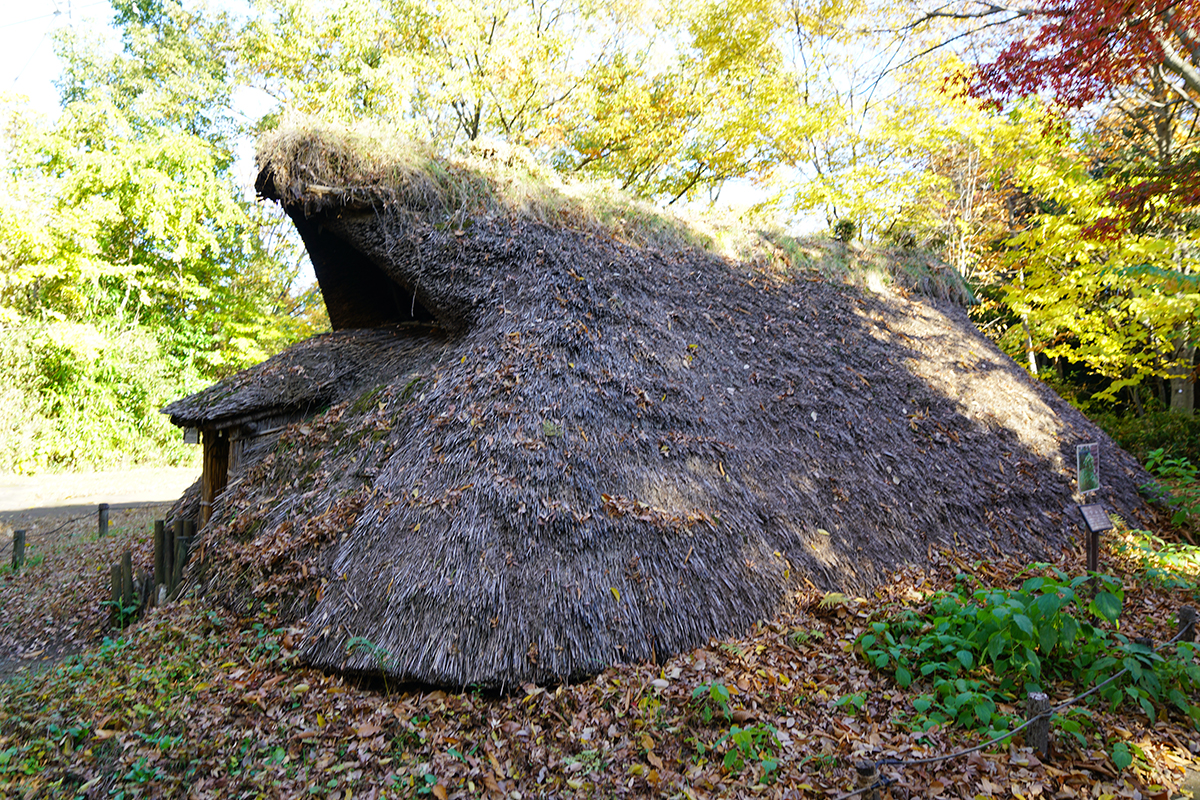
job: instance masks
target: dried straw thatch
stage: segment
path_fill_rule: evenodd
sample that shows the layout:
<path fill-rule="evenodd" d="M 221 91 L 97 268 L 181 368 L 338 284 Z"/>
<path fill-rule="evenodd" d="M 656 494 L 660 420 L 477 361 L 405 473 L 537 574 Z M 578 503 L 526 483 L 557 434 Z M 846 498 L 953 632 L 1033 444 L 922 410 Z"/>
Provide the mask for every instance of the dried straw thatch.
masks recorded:
<path fill-rule="evenodd" d="M 871 290 L 832 279 L 817 268 L 822 259 L 859 257 L 840 245 L 793 245 L 794 257 L 763 242 L 746 262 L 716 254 L 711 233 L 681 233 L 675 222 L 628 216 L 553 184 L 513 188 L 532 177 L 524 165 L 449 163 L 411 155 L 369 164 L 329 132 L 291 133 L 266 143 L 259 190 L 283 203 L 306 239 L 336 329 L 173 408 L 179 421 L 200 425 L 236 405 L 240 415 L 298 396 L 322 409 L 284 433 L 274 451 L 229 485 L 204 538 L 209 589 L 237 602 L 260 600 L 308 622 L 302 657 L 318 666 L 445 684 L 502 686 L 583 676 L 618 660 L 658 658 L 764 619 L 799 582 L 852 591 L 870 586 L 894 565 L 924 561 L 931 546 L 958 547 L 966 554 L 1017 550 L 1036 555 L 1059 550 L 1077 533 L 1072 494 L 1074 444 L 1102 441 L 1105 501 L 1121 515 L 1138 514 L 1144 473 L 1097 428 L 1013 363 L 974 328 L 961 306 L 884 287 Z M 371 355 L 353 362 L 354 381 L 340 379 L 338 347 L 371 336 Z M 429 324 L 368 334 L 351 328 L 414 322 Z M 319 363 L 307 386 L 294 368 Z"/>

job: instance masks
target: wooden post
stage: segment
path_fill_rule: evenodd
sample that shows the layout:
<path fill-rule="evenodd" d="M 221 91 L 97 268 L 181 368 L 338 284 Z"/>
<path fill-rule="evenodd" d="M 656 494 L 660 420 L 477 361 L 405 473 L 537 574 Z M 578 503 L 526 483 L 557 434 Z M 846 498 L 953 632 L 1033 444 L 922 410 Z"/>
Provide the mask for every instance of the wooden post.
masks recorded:
<path fill-rule="evenodd" d="M 165 521 L 160 519 L 154 521 L 154 554 L 153 585 L 164 582 L 164 572 Z"/>
<path fill-rule="evenodd" d="M 145 610 L 150 607 L 150 602 L 153 591 L 154 584 L 153 577 L 148 573 L 143 571 L 138 582 L 138 588 L 137 597 L 139 609 Z"/>
<path fill-rule="evenodd" d="M 175 562 L 178 545 L 178 540 L 182 538 L 184 524 L 182 519 L 176 519 L 168 535 L 169 541 L 165 548 L 165 556 L 167 560 L 165 567 L 164 582 L 167 587 L 167 597 L 173 596 L 176 585 L 174 577 L 176 573 L 176 566 Z"/>
<path fill-rule="evenodd" d="M 13 572 L 17 571 L 24 563 L 25 559 L 25 550 L 26 530 L 16 530 L 13 535 L 11 561 Z"/>
<path fill-rule="evenodd" d="M 199 524 L 202 528 L 209 521 L 213 503 L 227 485 L 230 449 L 229 440 L 224 431 L 205 430 L 202 436 L 203 450 L 200 501 L 200 514 Z"/>
<path fill-rule="evenodd" d="M 172 582 L 172 593 L 176 592 L 182 582 L 184 569 L 188 555 L 190 544 L 190 531 L 194 531 L 195 523 L 190 520 L 175 524 L 177 533 L 173 563 Z"/>
<path fill-rule="evenodd" d="M 128 608 L 133 606 L 134 597 L 133 588 L 133 577 L 131 551 L 127 550 L 123 553 L 121 565 L 122 581 L 122 598 L 123 608 Z"/>
<path fill-rule="evenodd" d="M 98 537 L 102 538 L 106 536 L 108 532 L 109 522 L 109 503 L 100 503 L 98 507 Z"/>
<path fill-rule="evenodd" d="M 194 542 L 196 534 L 196 520 L 189 519 L 184 521 L 184 533 L 185 545 L 183 553 L 183 562 L 181 570 L 186 567 L 190 560 L 191 547 Z"/>
<path fill-rule="evenodd" d="M 867 790 L 858 795 L 866 800 L 880 800 L 880 791 L 878 786 L 879 780 L 879 774 L 876 765 L 869 761 L 855 762 L 855 790 Z"/>
<path fill-rule="evenodd" d="M 1180 607 L 1178 618 L 1178 626 L 1177 633 L 1179 634 L 1178 641 L 1191 642 L 1195 642 L 1195 636 L 1196 610 L 1190 606 Z"/>
<path fill-rule="evenodd" d="M 121 572 L 121 568 L 119 564 L 113 564 L 110 569 L 111 599 L 113 606 L 114 617 L 119 618 L 121 611 L 122 577 Z"/>
<path fill-rule="evenodd" d="M 1048 695 L 1042 692 L 1030 692 L 1027 697 L 1027 718 L 1033 720 L 1029 727 L 1028 743 L 1033 747 L 1039 758 L 1045 760 L 1049 754 L 1049 743 L 1050 721 L 1049 717 L 1050 703 Z"/>

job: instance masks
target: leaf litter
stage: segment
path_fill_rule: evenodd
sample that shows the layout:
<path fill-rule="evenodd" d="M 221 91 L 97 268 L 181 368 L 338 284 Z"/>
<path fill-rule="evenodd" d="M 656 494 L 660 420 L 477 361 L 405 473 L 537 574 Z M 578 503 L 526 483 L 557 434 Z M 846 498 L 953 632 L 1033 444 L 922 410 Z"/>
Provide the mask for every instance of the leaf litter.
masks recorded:
<path fill-rule="evenodd" d="M 342 677 L 299 665 L 295 654 L 305 632 L 266 610 L 237 614 L 205 599 L 187 599 L 156 610 L 123 631 L 96 625 L 107 586 L 94 549 L 86 545 L 56 550 L 39 568 L 0 581 L 0 614 L 12 631 L 13 612 L 37 617 L 66 581 L 86 588 L 59 599 L 64 621 L 89 648 L 49 669 L 16 673 L 0 686 L 0 795 L 15 797 L 324 797 L 333 800 L 394 797 L 835 797 L 854 788 L 854 762 L 928 758 L 976 745 L 986 737 L 957 727 L 913 728 L 914 700 L 924 691 L 919 680 L 906 689 L 862 659 L 855 642 L 872 621 L 901 606 L 919 608 L 963 572 L 994 586 L 1018 586 L 1028 565 L 1012 557 L 973 562 L 936 550 L 929 567 L 899 570 L 868 599 L 807 589 L 743 636 L 714 642 L 659 663 L 622 664 L 576 685 L 524 686 L 505 695 L 467 687 L 457 691 Z M 1020 734 L 1005 744 L 950 761 L 900 768 L 884 765 L 889 797 L 1158 799 L 1172 797 L 1200 749 L 1200 735 L 1178 711 L 1160 709 L 1154 723 L 1140 711 L 1115 713 L 1092 701 L 1083 742 L 1058 730 L 1049 759 L 1039 760 Z M 1179 607 L 1195 603 L 1195 583 L 1166 580 L 1110 550 L 1104 560 L 1126 585 L 1122 632 L 1167 641 Z M 127 532 L 104 543 L 115 553 L 119 542 L 137 544 L 139 560 L 148 558 L 144 533 Z M 1065 552 L 1056 566 L 1077 575 L 1083 568 L 1083 553 Z M 1056 701 L 1073 695 L 1081 686 L 1046 687 Z M 1110 755 L 1121 746 L 1133 757 L 1123 771 Z M 32 643 L 39 634 L 35 624 L 23 634 Z"/>

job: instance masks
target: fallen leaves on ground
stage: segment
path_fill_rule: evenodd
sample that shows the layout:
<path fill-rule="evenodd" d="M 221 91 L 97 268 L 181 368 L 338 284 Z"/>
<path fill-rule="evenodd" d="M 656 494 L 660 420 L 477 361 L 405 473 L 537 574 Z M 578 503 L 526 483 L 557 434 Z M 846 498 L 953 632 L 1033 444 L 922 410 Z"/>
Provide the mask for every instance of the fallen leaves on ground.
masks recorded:
<path fill-rule="evenodd" d="M 298 665 L 292 653 L 305 633 L 266 614 L 239 617 L 205 600 L 185 600 L 151 612 L 144 620 L 40 674 L 19 674 L 0 686 L 0 795 L 33 797 L 184 796 L 200 798 L 317 796 L 337 800 L 422 796 L 438 797 L 835 797 L 854 788 L 856 761 L 920 760 L 978 744 L 980 735 L 954 728 L 917 732 L 906 726 L 921 686 L 903 690 L 856 655 L 855 640 L 870 620 L 898 602 L 918 605 L 964 570 L 996 585 L 1011 585 L 1026 564 L 1010 558 L 976 562 L 936 553 L 931 567 L 898 571 L 872 598 L 838 598 L 813 591 L 799 594 L 774 617 L 742 637 L 716 641 L 662 663 L 623 665 L 575 685 L 518 687 L 506 694 L 393 685 L 326 674 Z M 881 770 L 892 798 L 928 797 L 1105 798 L 1168 798 L 1200 748 L 1200 736 L 1184 717 L 1162 710 L 1156 723 L 1126 708 L 1116 715 L 1093 703 L 1084 745 L 1060 732 L 1050 758 L 1040 761 L 1021 739 L 950 761 Z M 0 618 L 36 613 L 71 572 L 91 589 L 78 595 L 74 616 L 84 639 L 105 586 L 87 547 L 47 557 L 44 566 L 60 580 L 21 584 L 25 605 L 14 606 L 13 578 L 0 586 Z M 1178 607 L 1195 603 L 1192 590 L 1164 588 L 1132 564 L 1116 565 L 1127 589 L 1122 631 L 1166 640 Z M 1109 755 L 1118 741 L 1138 755 L 1129 770 L 1119 770 Z M 1059 566 L 1078 573 L 1082 555 L 1067 555 Z M 1052 696 L 1066 698 L 1076 690 L 1063 685 Z"/>

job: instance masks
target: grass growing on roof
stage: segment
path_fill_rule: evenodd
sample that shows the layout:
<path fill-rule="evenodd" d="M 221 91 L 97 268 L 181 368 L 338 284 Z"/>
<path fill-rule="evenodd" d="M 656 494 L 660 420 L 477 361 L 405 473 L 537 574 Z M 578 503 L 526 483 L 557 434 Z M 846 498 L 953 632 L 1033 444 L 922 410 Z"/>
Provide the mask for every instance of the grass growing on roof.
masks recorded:
<path fill-rule="evenodd" d="M 401 136 L 364 123 L 353 127 L 331 126 L 309 118 L 294 117 L 260 140 L 256 157 L 260 169 L 270 165 L 278 192 L 288 201 L 302 199 L 317 207 L 340 205 L 358 207 L 393 205 L 463 226 L 476 215 L 509 214 L 557 226 L 612 235 L 642 246 L 707 248 L 712 239 L 695 230 L 690 222 L 623 194 L 608 184 L 572 182 L 536 161 L 528 151 L 497 142 L 472 142 L 449 157 L 440 157 L 428 143 Z"/>
<path fill-rule="evenodd" d="M 352 127 L 332 126 L 309 117 L 292 117 L 260 140 L 257 157 L 260 169 L 270 165 L 277 190 L 286 202 L 303 201 L 307 208 L 396 206 L 465 229 L 474 217 L 500 214 L 513 215 L 553 226 L 607 235 L 629 244 L 666 249 L 695 248 L 746 263 L 771 266 L 786 274 L 815 271 L 823 277 L 857 285 L 891 284 L 965 305 L 974 297 L 959 273 L 926 252 L 850 245 L 818 237 L 801 240 L 734 215 L 675 213 L 629 196 L 610 183 L 573 181 L 538 162 L 528 150 L 497 142 L 473 142 L 446 158 L 427 143 L 366 123 Z"/>

